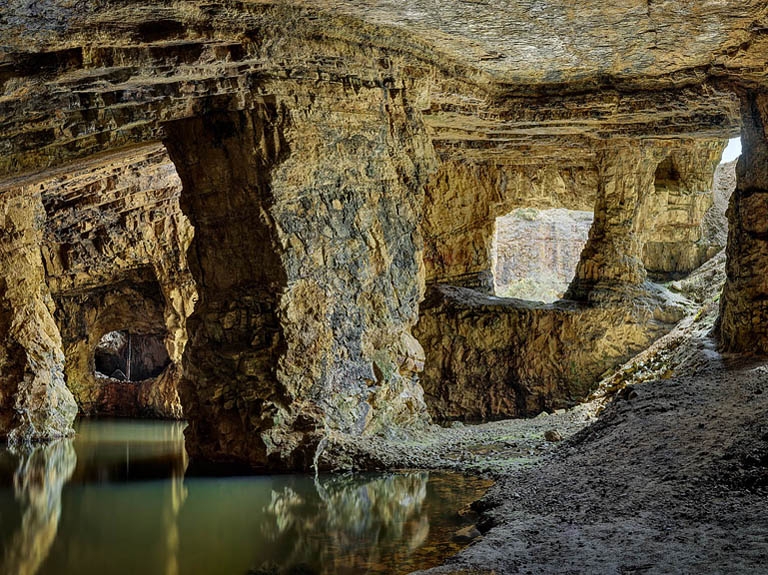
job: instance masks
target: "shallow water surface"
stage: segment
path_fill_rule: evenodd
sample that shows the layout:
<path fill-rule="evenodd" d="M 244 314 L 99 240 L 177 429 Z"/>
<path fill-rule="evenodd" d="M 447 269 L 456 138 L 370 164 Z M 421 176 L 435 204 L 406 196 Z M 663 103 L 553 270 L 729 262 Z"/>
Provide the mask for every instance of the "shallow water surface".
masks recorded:
<path fill-rule="evenodd" d="M 0 571 L 3 575 L 126 574 L 198 575 L 314 574 L 395 574 L 435 565 L 460 548 L 450 540 L 454 532 L 468 523 L 457 512 L 487 489 L 488 481 L 452 474 L 423 472 L 313 476 L 303 475 L 259 476 L 195 476 L 188 473 L 183 441 L 183 424 L 175 422 L 81 420 L 76 438 L 22 453 L 0 449 Z"/>

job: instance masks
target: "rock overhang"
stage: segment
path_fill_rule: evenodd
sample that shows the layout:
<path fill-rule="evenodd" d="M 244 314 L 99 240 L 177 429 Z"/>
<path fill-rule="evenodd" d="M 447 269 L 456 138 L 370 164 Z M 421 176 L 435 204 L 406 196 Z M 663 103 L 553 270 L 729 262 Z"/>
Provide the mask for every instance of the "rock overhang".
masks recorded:
<path fill-rule="evenodd" d="M 574 6 L 567 2 L 480 2 L 454 1 L 402 3 L 370 0 L 350 2 L 287 2 L 75 3 L 50 1 L 36 11 L 21 2 L 12 2 L 4 19 L 0 50 L 2 160 L 0 178 L 39 170 L 116 147 L 162 138 L 161 123 L 218 109 L 248 108 L 283 80 L 339 82 L 354 90 L 361 84 L 408 91 L 418 107 L 440 154 L 513 158 L 525 163 L 546 162 L 572 155 L 591 161 L 590 148 L 595 139 L 725 137 L 737 135 L 740 123 L 736 90 L 766 82 L 768 9 L 763 2 L 631 2 L 615 8 L 593 0 Z"/>

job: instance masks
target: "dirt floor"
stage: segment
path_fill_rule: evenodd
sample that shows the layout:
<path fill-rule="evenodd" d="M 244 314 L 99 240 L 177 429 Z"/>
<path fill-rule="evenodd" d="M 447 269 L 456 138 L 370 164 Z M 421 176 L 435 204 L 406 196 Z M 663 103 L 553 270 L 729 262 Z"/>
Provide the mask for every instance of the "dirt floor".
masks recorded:
<path fill-rule="evenodd" d="M 711 301 L 700 312 L 605 381 L 589 406 L 581 406 L 580 411 L 601 411 L 596 421 L 564 442 L 537 464 L 505 474 L 476 507 L 483 512 L 478 528 L 485 534 L 443 566 L 422 573 L 432 575 L 468 573 L 568 573 L 613 574 L 647 573 L 744 574 L 768 573 L 768 361 L 719 355 L 710 333 L 717 315 L 717 301 Z"/>
<path fill-rule="evenodd" d="M 424 571 L 420 575 L 525 573 L 624 574 L 642 573 L 729 574 L 768 574 L 768 360 L 721 356 L 711 335 L 718 311 L 717 295 L 723 280 L 722 257 L 705 266 L 693 277 L 670 286 L 702 304 L 700 311 L 683 321 L 675 330 L 604 380 L 589 402 L 572 410 L 525 420 L 431 429 L 423 435 L 371 440 L 353 459 L 375 461 L 386 467 L 446 468 L 493 475 L 498 481 L 475 507 L 481 513 L 477 527 L 482 534 L 444 566 Z M 555 430 L 566 440 L 549 442 L 544 435 Z"/>

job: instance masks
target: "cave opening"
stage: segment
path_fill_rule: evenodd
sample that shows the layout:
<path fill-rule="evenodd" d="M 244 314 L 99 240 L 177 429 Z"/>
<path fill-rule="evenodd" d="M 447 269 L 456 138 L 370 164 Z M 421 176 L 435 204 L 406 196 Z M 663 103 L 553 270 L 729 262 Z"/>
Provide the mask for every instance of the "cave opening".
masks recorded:
<path fill-rule="evenodd" d="M 726 147 L 722 154 L 721 160 L 721 164 L 728 163 L 738 159 L 741 156 L 742 150 L 741 136 L 729 139 Z"/>
<path fill-rule="evenodd" d="M 164 341 L 164 334 L 134 334 L 127 330 L 110 331 L 103 335 L 96 347 L 94 354 L 94 367 L 96 375 L 127 382 L 139 382 L 154 378 L 160 375 L 171 362 Z"/>
<path fill-rule="evenodd" d="M 654 184 L 648 211 L 641 216 L 648 230 L 643 249 L 643 263 L 649 278 L 660 283 L 686 277 L 725 248 L 728 231 L 726 212 L 730 196 L 735 186 L 735 161 L 741 153 L 740 138 L 732 138 L 724 149 L 724 140 L 702 142 L 689 150 L 673 149 L 657 166 L 654 176 Z"/>
<path fill-rule="evenodd" d="M 493 245 L 493 259 L 494 293 L 498 296 L 550 303 L 561 299 L 574 275 L 594 218 L 593 212 L 560 208 L 549 209 L 519 208 L 503 216 L 496 218 Z"/>

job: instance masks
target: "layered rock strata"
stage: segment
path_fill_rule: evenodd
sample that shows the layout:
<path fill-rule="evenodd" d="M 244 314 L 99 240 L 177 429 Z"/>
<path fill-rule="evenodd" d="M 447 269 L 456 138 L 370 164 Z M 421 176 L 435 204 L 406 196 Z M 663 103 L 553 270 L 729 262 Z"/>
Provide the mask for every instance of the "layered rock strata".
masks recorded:
<path fill-rule="evenodd" d="M 192 312 L 197 295 L 187 264 L 186 251 L 194 232 L 179 206 L 181 182 L 163 146 L 157 143 L 129 149 L 70 167 L 67 173 L 58 173 L 25 186 L 41 190 L 47 218 L 42 249 L 48 283 L 57 306 L 56 317 L 62 334 L 67 384 L 74 394 L 83 413 L 178 418 L 183 414 L 177 390 L 182 355 L 186 341 L 186 318 Z M 160 377 L 133 384 L 95 376 L 94 351 L 103 334 L 123 329 L 137 335 L 156 335 L 164 341 L 172 365 Z"/>
<path fill-rule="evenodd" d="M 568 165 L 523 166 L 502 161 L 471 162 L 448 160 L 443 162 L 427 186 L 423 227 L 425 239 L 425 264 L 428 283 L 444 283 L 469 287 L 493 294 L 495 261 L 494 246 L 496 219 L 518 208 L 561 208 L 586 211 L 593 210 L 597 175 L 591 163 Z"/>
<path fill-rule="evenodd" d="M 425 3 L 307 1 L 285 2 L 84 2 L 12 0 L 0 16 L 0 177 L 3 189 L 17 187 L 20 177 L 45 178 L 68 162 L 142 143 L 166 141 L 184 180 L 181 205 L 202 236 L 192 243 L 192 276 L 199 283 L 203 301 L 189 323 L 192 340 L 187 350 L 175 335 L 190 311 L 190 289 L 173 292 L 167 285 L 192 285 L 150 257 L 126 267 L 126 288 L 160 285 L 170 358 L 184 357 L 183 402 L 191 409 L 190 445 L 199 457 L 243 461 L 256 465 L 306 467 L 326 425 L 351 433 L 374 432 L 427 420 L 414 374 L 422 364 L 421 348 L 410 334 L 425 279 L 489 288 L 494 218 L 515 208 L 530 206 L 539 180 L 594 181 L 574 205 L 550 204 L 533 206 L 593 209 L 596 149 L 604 185 L 627 196 L 623 203 L 603 190 L 603 218 L 579 274 L 578 298 L 620 284 L 622 294 L 642 282 L 643 241 L 627 232 L 648 233 L 638 221 L 656 169 L 643 150 L 649 141 L 672 148 L 681 141 L 736 135 L 740 120 L 735 90 L 766 86 L 768 7 L 760 0 L 700 5 L 636 0 L 618 7 L 590 0 L 577 10 L 561 2 Z M 43 378 L 62 372 L 61 353 L 53 336 L 33 370 Z M 118 289 L 119 280 L 111 275 L 105 282 L 52 289 L 56 294 L 84 298 L 91 289 Z M 35 293 L 32 325 L 49 327 L 47 286 Z M 8 347 L 33 348 L 34 334 L 18 335 L 9 327 Z M 619 140 L 635 152 L 612 158 L 610 147 Z M 442 166 L 423 192 L 435 155 Z M 14 348 L 11 364 L 19 371 L 25 355 Z M 25 314 L 17 300 L 6 315 Z M 420 220 L 427 242 L 423 267 Z M 16 238 L 7 238 L 5 251 L 15 251 Z M 735 281 L 752 276 L 734 268 Z"/>
<path fill-rule="evenodd" d="M 536 415 L 542 411 L 569 407 L 581 400 L 594 388 L 603 372 L 620 364 L 672 329 L 685 313 L 682 303 L 663 290 L 640 288 L 600 305 L 587 305 L 564 301 L 548 304 L 487 296 L 470 289 L 440 285 L 431 290 L 422 306 L 422 314 L 415 333 L 426 350 L 426 360 L 422 383 L 431 414 L 439 419 L 475 420 Z"/>
<path fill-rule="evenodd" d="M 654 220 L 647 224 L 651 229 L 643 249 L 643 264 L 650 277 L 659 280 L 667 280 L 686 276 L 720 251 L 725 246 L 713 233 L 707 233 L 705 219 L 714 207 L 716 192 L 713 179 L 723 151 L 724 141 L 693 141 L 684 147 L 672 150 L 656 169 L 653 204 L 658 206 Z"/>

